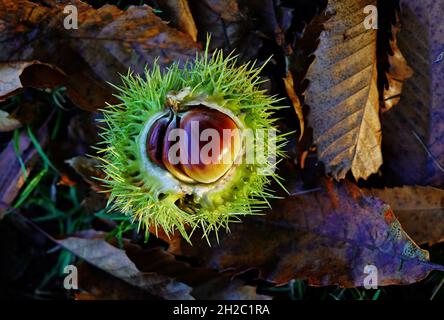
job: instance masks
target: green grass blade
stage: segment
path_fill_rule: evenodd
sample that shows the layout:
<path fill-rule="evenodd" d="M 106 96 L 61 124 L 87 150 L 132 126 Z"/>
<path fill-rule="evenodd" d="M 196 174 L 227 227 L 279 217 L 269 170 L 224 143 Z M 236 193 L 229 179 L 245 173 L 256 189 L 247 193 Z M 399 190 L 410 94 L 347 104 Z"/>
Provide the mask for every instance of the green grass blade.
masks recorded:
<path fill-rule="evenodd" d="M 45 167 L 31 180 L 20 195 L 19 198 L 13 207 L 16 208 L 20 207 L 29 196 L 32 192 L 37 186 L 48 171 L 48 167 Z"/>
<path fill-rule="evenodd" d="M 33 133 L 30 127 L 31 126 L 27 126 L 27 131 L 29 138 L 30 136 L 31 141 L 36 149 L 40 156 L 43 160 L 46 166 L 50 167 L 51 168 L 56 172 L 59 172 L 49 159 L 44 151 L 41 146 L 38 140 Z"/>

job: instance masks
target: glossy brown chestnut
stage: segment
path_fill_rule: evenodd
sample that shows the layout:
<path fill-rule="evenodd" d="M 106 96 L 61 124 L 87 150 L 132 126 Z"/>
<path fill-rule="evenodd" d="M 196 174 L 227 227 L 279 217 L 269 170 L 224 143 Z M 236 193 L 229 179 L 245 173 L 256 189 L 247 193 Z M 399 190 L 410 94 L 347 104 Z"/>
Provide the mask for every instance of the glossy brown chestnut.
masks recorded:
<path fill-rule="evenodd" d="M 147 140 L 147 152 L 151 161 L 165 168 L 179 180 L 189 183 L 212 183 L 221 178 L 233 165 L 241 149 L 241 134 L 235 122 L 226 113 L 200 105 L 192 107 L 187 112 L 175 113 L 171 117 L 166 116 L 155 121 L 150 129 Z"/>
<path fill-rule="evenodd" d="M 163 147 L 163 139 L 169 123 L 171 122 L 171 116 L 169 117 L 162 117 L 156 120 L 152 125 L 148 133 L 146 142 L 147 152 L 150 160 L 159 166 L 163 167 L 162 155 Z"/>
<path fill-rule="evenodd" d="M 187 132 L 188 159 L 182 165 L 183 171 L 190 177 L 196 181 L 203 183 L 211 183 L 221 178 L 232 166 L 240 150 L 240 133 L 236 124 L 228 115 L 216 110 L 203 107 L 197 107 L 186 113 L 182 119 L 180 124 L 180 128 Z"/>
<path fill-rule="evenodd" d="M 172 120 L 169 124 L 163 138 L 163 143 L 162 160 L 164 165 L 168 170 L 172 174 L 177 178 L 182 181 L 189 183 L 195 183 L 195 181 L 188 176 L 183 172 L 182 164 L 186 158 L 182 152 L 186 151 L 182 144 L 184 139 L 178 135 L 171 135 L 174 133 L 173 130 L 177 129 L 180 125 L 180 118 L 176 115 L 174 115 Z M 175 132 L 179 132 L 181 131 L 176 130 Z"/>

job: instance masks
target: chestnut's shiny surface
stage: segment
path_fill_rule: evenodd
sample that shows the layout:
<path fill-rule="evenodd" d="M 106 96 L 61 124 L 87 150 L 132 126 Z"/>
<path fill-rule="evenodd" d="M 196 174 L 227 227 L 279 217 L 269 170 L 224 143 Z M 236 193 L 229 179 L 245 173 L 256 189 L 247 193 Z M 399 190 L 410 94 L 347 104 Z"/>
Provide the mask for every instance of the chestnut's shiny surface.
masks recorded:
<path fill-rule="evenodd" d="M 187 150 L 182 145 L 183 140 L 180 136 L 172 135 L 174 130 L 179 128 L 180 122 L 180 118 L 176 115 L 174 115 L 173 120 L 169 124 L 163 138 L 163 144 L 162 159 L 163 163 L 169 172 L 177 178 L 182 181 L 190 183 L 196 182 L 185 174 L 182 168 L 182 164 L 185 158 L 182 152 Z M 176 134 L 178 131 L 176 130 Z"/>
<path fill-rule="evenodd" d="M 147 139 L 147 152 L 150 160 L 160 166 L 164 167 L 179 180 L 189 183 L 212 183 L 221 178 L 233 165 L 241 149 L 241 134 L 235 122 L 227 115 L 217 110 L 200 105 L 192 107 L 187 111 L 165 116 L 155 121 L 149 131 Z"/>
<path fill-rule="evenodd" d="M 168 125 L 171 120 L 171 117 L 163 117 L 156 120 L 152 125 L 148 133 L 146 144 L 147 152 L 150 160 L 158 165 L 163 167 L 162 155 L 163 147 L 163 138 L 167 129 Z"/>
<path fill-rule="evenodd" d="M 236 157 L 240 149 L 240 134 L 236 124 L 230 117 L 219 111 L 203 107 L 199 107 L 193 109 L 185 114 L 180 123 L 180 128 L 187 132 L 188 159 L 182 166 L 185 173 L 190 177 L 196 181 L 204 183 L 210 183 L 216 181 L 220 178 L 231 168 Z M 198 121 L 198 129 L 195 128 Z M 195 126 L 193 131 L 193 121 Z"/>

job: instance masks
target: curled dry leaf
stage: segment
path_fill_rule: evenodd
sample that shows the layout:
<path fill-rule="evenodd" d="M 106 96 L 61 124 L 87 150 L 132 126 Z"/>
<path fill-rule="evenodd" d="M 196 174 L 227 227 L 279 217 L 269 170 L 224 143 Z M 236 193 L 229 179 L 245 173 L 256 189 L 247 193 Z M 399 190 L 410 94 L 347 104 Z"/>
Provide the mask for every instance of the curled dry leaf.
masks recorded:
<path fill-rule="evenodd" d="M 104 189 L 100 182 L 96 179 L 105 179 L 105 174 L 100 168 L 101 163 L 98 159 L 82 156 L 78 156 L 64 161 L 68 164 L 91 186 L 94 190 L 99 191 Z"/>
<path fill-rule="evenodd" d="M 79 283 L 79 293 L 75 293 L 75 300 L 143 300 L 156 298 L 145 291 L 113 276 L 106 272 L 86 263 L 77 264 L 78 276 L 81 280 Z"/>
<path fill-rule="evenodd" d="M 159 3 L 162 9 L 166 10 L 171 15 L 173 19 L 172 24 L 173 25 L 183 32 L 189 35 L 195 43 L 197 40 L 197 30 L 195 22 L 190 10 L 188 0 L 166 0 Z"/>
<path fill-rule="evenodd" d="M 365 194 L 377 197 L 390 204 L 396 216 L 405 230 L 417 243 L 422 244 L 427 243 L 431 245 L 444 241 L 444 190 L 432 187 L 412 186 L 403 186 L 405 187 L 364 190 Z"/>
<path fill-rule="evenodd" d="M 256 293 L 256 287 L 244 284 L 246 283 L 239 279 L 233 279 L 233 271 L 220 272 L 216 270 L 208 268 L 200 268 L 192 267 L 187 263 L 177 260 L 175 256 L 159 247 L 142 251 L 138 246 L 132 245 L 126 245 L 125 247 L 128 255 L 136 264 L 140 270 L 147 272 L 156 272 L 176 279 L 192 287 L 192 296 L 197 299 L 224 300 L 268 300 L 269 296 L 261 295 Z"/>
<path fill-rule="evenodd" d="M 378 199 L 364 196 L 356 186 L 346 181 L 341 184 L 326 180 L 322 191 L 298 196 L 279 201 L 273 205 L 274 210 L 264 216 L 246 219 L 241 223 L 232 225 L 230 234 L 219 235 L 219 244 L 214 240 L 211 248 L 203 241 L 193 241 L 194 247 L 182 241 L 180 246 L 175 246 L 175 253 L 196 257 L 204 265 L 219 269 L 234 268 L 240 271 L 254 267 L 260 268 L 263 278 L 283 284 L 293 278 L 308 279 L 310 285 L 338 285 L 346 287 L 355 287 L 362 286 L 366 275 L 364 271 L 366 265 L 375 265 L 378 269 L 378 285 L 407 284 L 416 282 L 426 277 L 429 272 L 435 269 L 444 270 L 443 267 L 428 262 L 428 252 L 420 249 L 404 231 L 388 205 Z"/>
<path fill-rule="evenodd" d="M 400 27 L 399 22 L 397 26 L 392 26 L 392 38 L 390 41 L 390 46 L 392 53 L 388 55 L 389 65 L 389 69 L 386 74 L 388 83 L 384 89 L 383 98 L 383 103 L 382 112 L 386 112 L 399 103 L 402 90 L 404 82 L 413 75 L 413 71 L 409 66 L 398 46 L 397 41 L 398 34 Z"/>
<path fill-rule="evenodd" d="M 190 294 L 191 288 L 183 283 L 174 280 L 168 277 L 160 275 L 156 273 L 144 273 L 138 270 L 136 266 L 128 257 L 124 251 L 113 246 L 102 239 L 86 239 L 73 237 L 57 241 L 62 246 L 87 262 L 108 273 L 130 284 L 147 292 L 153 296 L 159 297 L 164 299 L 183 300 L 192 300 L 193 298 Z"/>
<path fill-rule="evenodd" d="M 23 87 L 20 77 L 25 69 L 30 66 L 36 64 L 41 64 L 37 61 L 26 61 L 22 62 L 0 63 L 0 101 L 2 101 L 12 93 L 19 89 Z"/>
<path fill-rule="evenodd" d="M 319 159 L 324 162 L 327 172 L 337 179 L 343 179 L 350 169 L 356 179 L 366 178 L 373 173 L 377 172 L 382 163 L 381 144 L 381 127 L 379 117 L 379 101 L 377 85 L 376 50 L 376 30 L 367 30 L 364 25 L 365 17 L 364 8 L 368 5 L 376 5 L 376 0 L 329 0 L 325 13 L 333 15 L 324 25 L 324 29 L 321 33 L 319 47 L 314 53 L 316 57 L 306 76 L 310 83 L 305 94 L 306 98 L 305 102 L 310 106 L 310 113 L 308 117 L 309 125 L 313 128 L 314 142 L 317 146 Z"/>
<path fill-rule="evenodd" d="M 11 116 L 8 112 L 1 110 L 0 111 L 0 133 L 3 132 L 8 132 L 16 129 L 20 127 L 21 127 L 21 125 L 20 121 Z"/>
<path fill-rule="evenodd" d="M 269 297 L 257 294 L 255 286 L 247 286 L 241 279 L 233 279 L 233 272 L 229 271 L 223 272 L 207 268 L 196 268 L 191 266 L 185 262 L 177 260 L 175 256 L 161 248 L 157 247 L 150 249 L 143 249 L 138 245 L 129 242 L 129 240 L 123 239 L 123 248 L 128 259 L 132 261 L 140 272 L 147 274 L 155 274 L 171 278 L 187 285 L 192 288 L 191 294 L 195 299 L 240 300 L 261 300 L 268 299 Z M 94 298 L 138 298 L 136 299 L 147 298 L 140 291 L 141 286 L 133 282 L 130 283 L 133 288 L 123 285 L 119 280 L 125 280 L 118 276 L 113 279 L 88 268 L 81 264 L 80 269 L 86 269 L 93 272 L 93 275 L 85 274 L 81 283 L 82 289 L 91 293 Z M 91 239 L 105 241 L 106 233 L 91 230 L 87 230 L 76 234 L 77 239 Z M 115 287 L 123 289 L 121 292 L 116 292 Z M 93 276 L 96 274 L 97 278 Z"/>
<path fill-rule="evenodd" d="M 430 185 L 440 187 L 444 186 L 444 84 L 444 60 L 438 59 L 444 50 L 444 29 L 442 25 L 442 18 L 444 14 L 444 5 L 443 1 L 426 0 L 422 1 L 408 0 L 401 0 L 400 20 L 403 25 L 398 34 L 398 45 L 414 72 L 413 76 L 405 81 L 399 105 L 391 110 L 383 114 L 382 119 L 384 133 L 383 140 L 384 158 L 390 179 L 405 185 Z"/>
<path fill-rule="evenodd" d="M 295 91 L 293 77 L 291 72 L 288 72 L 287 76 L 283 79 L 287 93 L 291 101 L 294 108 L 299 121 L 300 129 L 300 136 L 299 138 L 301 139 L 304 133 L 305 122 L 301 103 Z"/>

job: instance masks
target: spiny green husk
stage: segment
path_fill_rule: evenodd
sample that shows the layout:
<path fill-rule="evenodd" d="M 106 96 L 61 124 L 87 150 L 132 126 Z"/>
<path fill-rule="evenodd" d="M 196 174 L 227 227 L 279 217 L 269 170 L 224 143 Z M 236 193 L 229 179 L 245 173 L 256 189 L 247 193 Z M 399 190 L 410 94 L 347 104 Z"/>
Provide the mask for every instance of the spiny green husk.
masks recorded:
<path fill-rule="evenodd" d="M 247 64 L 240 67 L 236 67 L 236 57 L 231 55 L 224 58 L 222 51 L 217 51 L 210 57 L 207 50 L 202 54 L 197 54 L 195 60 L 186 62 L 182 67 L 177 62 L 164 70 L 156 63 L 145 71 L 144 77 L 130 73 L 122 77 L 123 85 L 116 87 L 121 104 L 108 106 L 103 112 L 105 125 L 101 134 L 103 140 L 98 149 L 99 155 L 106 178 L 102 180 L 110 194 L 109 204 L 110 210 L 118 210 L 127 214 L 136 222 L 148 228 L 152 227 L 156 230 L 160 227 L 170 236 L 176 229 L 189 241 L 190 234 L 197 228 L 201 228 L 205 237 L 212 231 L 218 232 L 220 228 L 228 229 L 229 221 L 239 221 L 241 216 L 257 214 L 268 206 L 267 198 L 273 197 L 273 191 L 266 188 L 271 180 L 281 180 L 274 171 L 275 164 L 266 159 L 264 164 L 252 164 L 242 163 L 237 165 L 229 179 L 222 179 L 206 191 L 191 195 L 179 188 L 165 182 L 172 178 L 171 174 L 159 166 L 155 174 L 147 168 L 141 149 L 141 135 L 148 121 L 163 111 L 168 94 L 187 88 L 191 89 L 188 100 L 200 99 L 218 105 L 234 114 L 242 123 L 245 128 L 256 129 L 276 129 L 272 110 L 283 107 L 276 105 L 280 99 L 265 94 L 258 86 L 262 81 L 259 76 L 260 68 L 255 68 L 254 64 Z M 276 143 L 277 158 L 284 156 L 282 150 L 285 141 L 282 134 L 278 134 L 274 141 L 265 140 L 264 148 L 268 148 L 268 143 Z M 269 173 L 264 175 L 264 169 Z"/>

